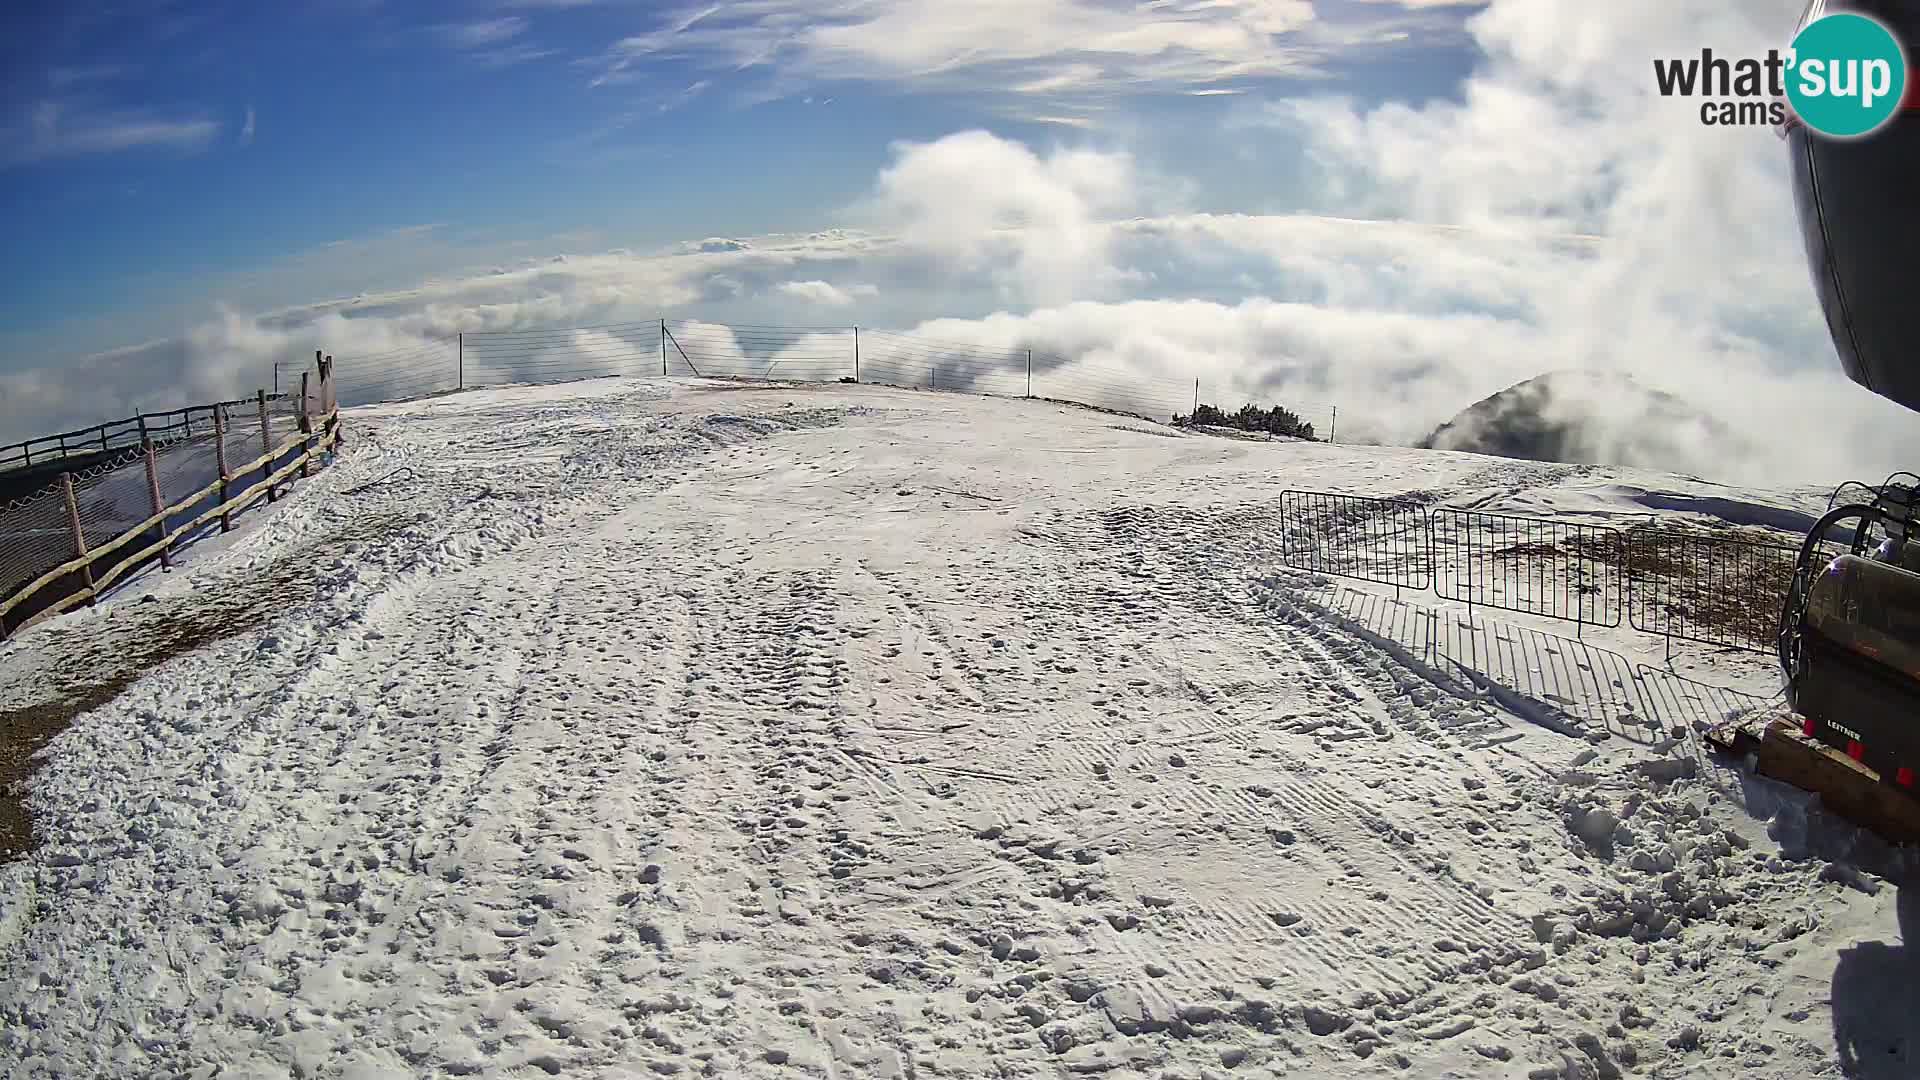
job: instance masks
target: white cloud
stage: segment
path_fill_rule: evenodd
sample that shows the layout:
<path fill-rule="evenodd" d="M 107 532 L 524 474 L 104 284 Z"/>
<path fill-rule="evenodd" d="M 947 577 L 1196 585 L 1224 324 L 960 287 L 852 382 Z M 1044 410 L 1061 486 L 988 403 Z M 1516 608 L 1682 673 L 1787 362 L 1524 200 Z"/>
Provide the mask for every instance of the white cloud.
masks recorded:
<path fill-rule="evenodd" d="M 148 148 L 191 150 L 203 148 L 219 134 L 219 122 L 200 116 L 163 116 L 149 110 L 84 110 L 65 103 L 44 101 L 32 106 L 15 128 L 0 135 L 0 164 L 21 164 L 54 159 Z"/>
<path fill-rule="evenodd" d="M 1457 5 L 1399 4 L 1346 9 L 1338 22 L 1318 21 L 1312 0 L 1144 0 L 1110 4 L 1093 0 L 989 0 L 936 4 L 912 0 L 760 0 L 723 6 L 701 0 L 663 13 L 659 28 L 620 39 L 603 59 L 597 82 L 621 81 L 648 56 L 688 57 L 724 71 L 766 67 L 788 85 L 839 79 L 895 80 L 920 88 L 960 86 L 1050 96 L 1094 91 L 1207 84 L 1233 78 L 1297 75 L 1318 70 L 1337 52 L 1389 40 L 1383 28 L 1427 30 L 1460 22 Z"/>
<path fill-rule="evenodd" d="M 775 293 L 817 305 L 842 307 L 852 305 L 858 298 L 878 295 L 878 288 L 870 284 L 855 284 L 843 288 L 823 280 L 810 280 L 782 282 L 775 287 Z"/>
<path fill-rule="evenodd" d="M 1025 146 L 973 130 L 924 144 L 904 143 L 895 146 L 895 161 L 881 172 L 863 212 L 880 229 L 963 270 L 987 273 L 998 281 L 1009 298 L 1039 304 L 1062 302 L 1102 290 L 1110 263 L 1107 246 L 1111 231 L 1101 219 L 1137 209 L 1143 187 L 1133 160 L 1127 154 L 1064 148 L 1043 158 Z"/>
<path fill-rule="evenodd" d="M 560 50 L 539 47 L 528 43 L 517 43 L 501 48 L 476 50 L 469 53 L 469 58 L 483 67 L 499 69 L 515 66 L 558 55 Z"/>
<path fill-rule="evenodd" d="M 239 141 L 241 146 L 252 145 L 256 132 L 256 112 L 253 106 L 249 105 L 245 111 L 243 124 L 239 134 Z"/>
<path fill-rule="evenodd" d="M 442 40 L 450 46 L 459 49 L 479 49 L 503 44 L 523 34 L 531 25 L 526 18 L 518 16 L 507 16 L 499 18 L 444 24 L 437 28 Z"/>
<path fill-rule="evenodd" d="M 73 66 L 56 66 L 47 71 L 47 83 L 55 89 L 64 89 L 83 84 L 109 81 L 127 76 L 135 70 L 128 66 L 116 64 L 96 64 Z"/>

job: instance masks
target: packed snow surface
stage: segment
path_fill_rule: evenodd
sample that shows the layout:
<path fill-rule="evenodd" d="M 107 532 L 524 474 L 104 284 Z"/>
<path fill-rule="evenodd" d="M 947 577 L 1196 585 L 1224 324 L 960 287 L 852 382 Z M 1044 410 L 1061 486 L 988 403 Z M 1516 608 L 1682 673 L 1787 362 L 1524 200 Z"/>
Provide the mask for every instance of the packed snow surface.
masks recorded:
<path fill-rule="evenodd" d="M 0 710 L 121 680 L 49 747 L 29 800 L 44 844 L 0 871 L 0 1072 L 8 1076 L 362 1077 L 1652 1076 L 1920 1076 L 1914 897 L 1899 857 L 1810 811 L 1806 797 L 1708 760 L 1695 727 L 1776 692 L 1765 658 L 1675 647 L 1626 629 L 1585 631 L 1287 569 L 1281 562 L 1280 492 L 1417 493 L 1439 504 L 1618 523 L 1731 506 L 1818 510 L 1810 494 L 1731 491 L 1681 477 L 1421 451 L 1217 438 L 1051 403 L 860 387 L 608 380 L 352 410 L 345 455 L 232 537 L 195 548 L 173 575 L 149 574 L 110 603 L 31 629 L 0 650 Z"/>

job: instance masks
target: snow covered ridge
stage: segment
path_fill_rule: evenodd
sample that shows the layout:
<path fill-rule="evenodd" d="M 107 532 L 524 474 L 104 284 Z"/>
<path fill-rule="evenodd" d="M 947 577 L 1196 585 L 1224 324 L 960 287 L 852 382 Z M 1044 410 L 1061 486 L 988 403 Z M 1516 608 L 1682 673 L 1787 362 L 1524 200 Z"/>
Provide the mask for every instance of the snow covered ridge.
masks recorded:
<path fill-rule="evenodd" d="M 191 610 L 264 613 L 202 636 L 81 717 L 52 744 L 29 799 L 47 843 L 0 871 L 0 1072 L 12 1076 L 1315 1076 L 1707 1076 L 1910 1075 L 1916 1054 L 1910 858 L 1824 821 L 1793 793 L 1703 757 L 1680 699 L 1690 679 L 1763 701 L 1775 688 L 1764 660 L 1683 648 L 1666 674 L 1657 638 L 1601 627 L 1573 642 L 1528 615 L 1502 616 L 1283 567 L 1276 518 L 1282 491 L 1435 492 L 1454 505 L 1618 523 L 1646 517 L 1634 490 L 1771 499 L 1633 471 L 1556 469 L 1453 453 L 1168 436 L 1077 408 L 846 385 L 757 387 L 692 380 L 601 380 L 351 411 L 352 452 L 222 544 L 201 546 L 170 579 L 0 645 L 0 710 L 80 691 L 128 645 Z"/>

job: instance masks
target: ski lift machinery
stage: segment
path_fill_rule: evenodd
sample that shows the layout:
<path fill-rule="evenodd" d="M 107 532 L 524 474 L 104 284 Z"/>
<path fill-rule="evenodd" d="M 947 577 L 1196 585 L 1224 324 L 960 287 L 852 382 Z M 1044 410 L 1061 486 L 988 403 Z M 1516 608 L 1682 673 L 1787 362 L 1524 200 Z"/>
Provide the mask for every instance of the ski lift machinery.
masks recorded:
<path fill-rule="evenodd" d="M 1920 770 L 1920 474 L 1894 473 L 1877 486 L 1854 482 L 1841 485 L 1802 545 L 1779 625 L 1778 652 L 1789 703 L 1803 719 L 1805 734 L 1844 751 L 1894 784 L 1915 792 Z M 1795 206 L 1811 274 L 1840 361 L 1849 378 L 1876 394 L 1920 412 L 1920 270 L 1913 253 L 1920 250 L 1920 82 L 1910 71 L 1901 108 L 1885 126 L 1860 139 L 1840 140 L 1816 135 L 1790 119 L 1782 133 L 1790 148 Z M 1920 42 L 1920 0 L 1813 0 L 1799 23 L 1850 10 L 1877 18 L 1903 42 Z"/>

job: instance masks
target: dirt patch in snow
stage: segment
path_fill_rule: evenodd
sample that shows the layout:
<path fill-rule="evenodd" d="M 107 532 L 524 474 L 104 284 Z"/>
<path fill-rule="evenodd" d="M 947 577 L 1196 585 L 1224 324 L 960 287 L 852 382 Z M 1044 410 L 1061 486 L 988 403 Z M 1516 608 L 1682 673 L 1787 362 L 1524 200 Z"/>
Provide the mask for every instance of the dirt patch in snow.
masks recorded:
<path fill-rule="evenodd" d="M 33 649 L 8 685 L 0 685 L 0 862 L 31 851 L 35 843 L 25 798 L 37 754 L 78 717 L 113 700 L 142 675 L 175 658 L 268 624 L 309 579 L 315 559 L 354 543 L 375 540 L 416 519 L 410 513 L 368 516 L 296 552 L 275 560 L 216 589 L 196 590 L 163 597 L 151 594 L 136 603 L 118 605 L 102 619 L 43 626 L 33 633 Z"/>

